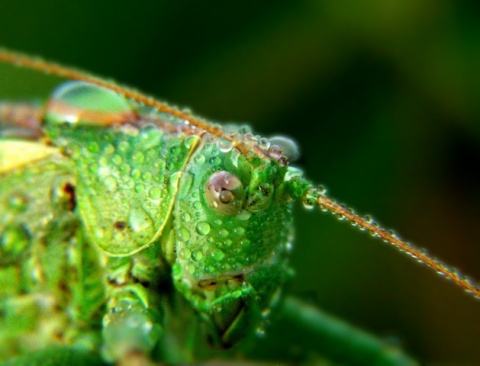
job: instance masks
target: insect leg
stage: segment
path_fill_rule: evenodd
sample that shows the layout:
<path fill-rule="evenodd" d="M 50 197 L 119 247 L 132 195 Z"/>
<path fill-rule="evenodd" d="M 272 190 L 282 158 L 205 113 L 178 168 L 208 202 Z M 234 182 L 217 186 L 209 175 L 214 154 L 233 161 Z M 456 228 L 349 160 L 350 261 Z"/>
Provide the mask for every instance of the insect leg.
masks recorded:
<path fill-rule="evenodd" d="M 133 354 L 138 354 L 149 355 L 157 343 L 162 333 L 163 329 L 161 325 L 162 318 L 155 301 L 141 284 L 129 284 L 113 291 L 109 294 L 113 305 L 103 319 L 103 338 L 104 344 L 102 352 L 105 359 L 110 360 L 121 360 L 129 357 Z"/>

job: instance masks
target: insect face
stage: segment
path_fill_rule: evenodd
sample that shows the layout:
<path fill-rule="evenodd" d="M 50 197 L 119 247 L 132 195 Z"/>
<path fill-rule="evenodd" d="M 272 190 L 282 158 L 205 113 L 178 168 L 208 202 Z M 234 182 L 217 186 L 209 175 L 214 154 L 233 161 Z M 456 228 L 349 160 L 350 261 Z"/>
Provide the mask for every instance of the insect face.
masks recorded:
<path fill-rule="evenodd" d="M 181 192 L 181 197 L 176 202 L 174 211 L 177 257 L 174 267 L 175 285 L 211 325 L 214 339 L 223 345 L 230 345 L 258 327 L 262 310 L 269 308 L 276 292 L 286 277 L 286 262 L 291 232 L 291 205 L 285 193 L 285 175 L 288 168 L 269 158 L 254 157 L 250 161 L 233 147 L 227 151 L 206 135 L 187 165 L 184 175 L 191 182 L 189 191 Z"/>

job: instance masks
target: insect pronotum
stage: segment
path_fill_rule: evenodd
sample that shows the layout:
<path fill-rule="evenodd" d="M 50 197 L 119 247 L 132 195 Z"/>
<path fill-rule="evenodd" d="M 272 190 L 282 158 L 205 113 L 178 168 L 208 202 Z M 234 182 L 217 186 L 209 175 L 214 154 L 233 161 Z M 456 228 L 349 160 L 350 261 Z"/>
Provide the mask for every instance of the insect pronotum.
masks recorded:
<path fill-rule="evenodd" d="M 221 127 L 137 92 L 76 70 L 1 49 L 0 61 L 76 80 L 59 88 L 44 107 L 18 103 L 0 103 L 0 207 L 0 279 L 7 284 L 0 292 L 0 312 L 4 315 L 0 330 L 0 360 L 37 351 L 79 362 L 92 353 L 101 354 L 104 360 L 121 362 L 154 360 L 185 361 L 207 358 L 215 347 L 227 348 L 264 332 L 264 324 L 272 308 L 280 308 L 292 322 L 305 324 L 305 330 L 318 337 L 332 337 L 350 353 L 337 357 L 371 364 L 375 359 L 398 364 L 415 363 L 406 356 L 364 333 L 348 329 L 348 336 L 332 336 L 341 324 L 293 299 L 280 300 L 281 286 L 289 276 L 288 259 L 292 241 L 291 208 L 293 200 L 301 200 L 305 207 L 327 211 L 395 247 L 457 285 L 476 298 L 480 298 L 480 289 L 470 279 L 381 227 L 368 217 L 362 217 L 327 196 L 325 190 L 310 183 L 299 170 L 289 164 L 296 156 L 295 145 L 286 138 L 265 139 L 255 136 L 246 127 Z M 177 320 L 183 312 L 193 315 L 187 320 Z M 49 351 L 55 345 L 64 345 L 66 349 Z"/>

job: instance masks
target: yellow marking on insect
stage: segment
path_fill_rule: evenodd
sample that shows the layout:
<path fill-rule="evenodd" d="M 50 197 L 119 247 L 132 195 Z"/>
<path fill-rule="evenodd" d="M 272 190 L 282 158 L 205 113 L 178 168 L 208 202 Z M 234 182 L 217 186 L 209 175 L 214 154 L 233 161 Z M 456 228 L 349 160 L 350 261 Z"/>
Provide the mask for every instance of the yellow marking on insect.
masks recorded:
<path fill-rule="evenodd" d="M 25 141 L 13 141 L 5 140 L 0 142 L 0 174 L 8 172 L 30 163 L 44 159 L 60 151 L 56 148 L 50 147 L 37 142 Z"/>

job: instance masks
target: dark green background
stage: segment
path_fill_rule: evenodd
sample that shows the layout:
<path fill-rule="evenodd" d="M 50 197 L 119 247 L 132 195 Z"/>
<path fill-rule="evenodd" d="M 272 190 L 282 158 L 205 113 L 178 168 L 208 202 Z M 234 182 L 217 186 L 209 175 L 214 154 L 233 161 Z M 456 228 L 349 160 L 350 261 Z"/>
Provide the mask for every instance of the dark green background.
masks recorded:
<path fill-rule="evenodd" d="M 38 55 L 118 80 L 217 121 L 249 122 L 257 132 L 267 136 L 279 133 L 294 137 L 304 154 L 300 164 L 312 179 L 327 186 L 332 195 L 363 213 L 370 213 L 382 223 L 480 280 L 479 254 L 480 154 L 480 5 L 477 1 L 407 0 L 372 0 L 264 2 L 242 1 L 92 1 L 19 0 L 0 3 L 0 45 Z M 298 276 L 287 286 L 289 291 L 317 303 L 319 307 L 381 336 L 396 337 L 408 351 L 423 360 L 480 362 L 480 302 L 385 245 L 325 215 L 297 209 L 297 237 L 293 263 Z M 0 75 L 0 98 L 46 96 L 51 84 L 39 75 L 9 70 Z"/>

